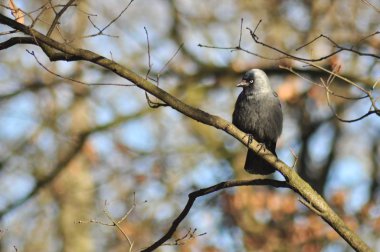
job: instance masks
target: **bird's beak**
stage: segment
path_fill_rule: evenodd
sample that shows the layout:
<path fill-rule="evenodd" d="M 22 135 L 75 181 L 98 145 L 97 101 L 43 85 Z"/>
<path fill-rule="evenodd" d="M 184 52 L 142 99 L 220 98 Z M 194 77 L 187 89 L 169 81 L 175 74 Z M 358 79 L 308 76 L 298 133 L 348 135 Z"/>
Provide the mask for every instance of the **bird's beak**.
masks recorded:
<path fill-rule="evenodd" d="M 245 80 L 243 80 L 235 86 L 240 87 L 244 87 L 249 86 L 249 83 Z"/>

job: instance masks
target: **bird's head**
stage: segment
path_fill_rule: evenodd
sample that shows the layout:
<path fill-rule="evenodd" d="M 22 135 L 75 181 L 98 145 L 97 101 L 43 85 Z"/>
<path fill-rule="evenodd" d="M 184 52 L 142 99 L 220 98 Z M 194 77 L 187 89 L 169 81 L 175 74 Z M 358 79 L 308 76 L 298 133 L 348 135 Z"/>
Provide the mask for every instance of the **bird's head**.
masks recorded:
<path fill-rule="evenodd" d="M 243 88 L 245 92 L 252 93 L 257 93 L 272 92 L 272 89 L 270 85 L 269 80 L 265 72 L 259 69 L 251 69 L 244 74 L 241 82 L 237 84 L 237 87 L 241 87 Z"/>

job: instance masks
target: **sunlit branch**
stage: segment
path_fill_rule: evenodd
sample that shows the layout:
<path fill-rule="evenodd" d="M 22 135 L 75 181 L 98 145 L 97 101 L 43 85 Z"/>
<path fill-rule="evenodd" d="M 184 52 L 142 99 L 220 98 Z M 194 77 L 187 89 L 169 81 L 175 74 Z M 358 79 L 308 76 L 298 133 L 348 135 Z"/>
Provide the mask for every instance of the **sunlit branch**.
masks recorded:
<path fill-rule="evenodd" d="M 108 70 L 130 81 L 142 89 L 166 103 L 174 109 L 190 118 L 207 125 L 223 131 L 232 136 L 245 145 L 249 145 L 249 148 L 271 165 L 283 175 L 286 181 L 285 183 L 319 211 L 323 213 L 322 218 L 354 249 L 360 251 L 370 251 L 369 247 L 356 233 L 352 231 L 317 192 L 290 167 L 270 152 L 265 150 L 259 152 L 258 142 L 254 140 L 249 144 L 246 134 L 238 129 L 232 124 L 224 119 L 188 105 L 151 82 L 127 68 L 105 57 L 88 50 L 77 48 L 57 41 L 48 37 L 34 29 L 32 29 L 9 18 L 0 13 L 0 23 L 22 32 L 32 37 L 37 42 L 38 46 L 42 47 L 50 60 L 81 60 L 91 62 Z M 191 194 L 187 205 L 188 210 L 184 209 L 183 216 L 187 214 L 198 195 L 196 194 Z M 218 188 L 213 187 L 200 190 L 200 195 L 210 193 L 206 190 L 216 191 Z M 182 218 L 182 214 L 179 219 L 176 219 L 169 231 L 175 230 Z M 224 187 L 223 184 L 218 186 Z"/>

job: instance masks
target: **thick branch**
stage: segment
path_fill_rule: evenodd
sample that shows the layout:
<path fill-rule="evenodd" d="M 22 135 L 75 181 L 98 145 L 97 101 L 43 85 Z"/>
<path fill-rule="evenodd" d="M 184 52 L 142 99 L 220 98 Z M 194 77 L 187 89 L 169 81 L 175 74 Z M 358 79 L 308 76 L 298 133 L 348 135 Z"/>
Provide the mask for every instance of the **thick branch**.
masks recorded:
<path fill-rule="evenodd" d="M 267 150 L 260 150 L 260 145 L 255 141 L 248 142 L 249 140 L 245 133 L 239 130 L 233 125 L 227 121 L 217 116 L 211 115 L 203 111 L 190 106 L 182 102 L 178 99 L 132 71 L 106 58 L 88 50 L 75 48 L 58 42 L 42 34 L 35 30 L 21 24 L 1 14 L 0 15 L 0 23 L 7 25 L 24 33 L 32 37 L 37 41 L 39 45 L 44 45 L 55 49 L 68 56 L 91 62 L 110 70 L 120 76 L 132 82 L 139 87 L 158 98 L 179 112 L 193 119 L 202 123 L 222 130 L 234 137 L 260 155 L 264 159 L 275 167 L 286 179 L 289 185 L 304 198 L 307 202 L 321 213 L 321 217 L 333 228 L 357 251 L 370 251 L 370 248 L 361 240 L 359 236 L 350 230 L 343 221 L 329 206 L 319 194 L 290 167 L 278 159 Z M 55 55 L 47 55 L 50 57 Z M 65 60 L 64 56 L 61 60 Z"/>
<path fill-rule="evenodd" d="M 36 42 L 30 37 L 13 37 L 1 43 L 0 44 L 0 50 L 3 50 L 13 46 L 17 44 L 36 44 Z"/>

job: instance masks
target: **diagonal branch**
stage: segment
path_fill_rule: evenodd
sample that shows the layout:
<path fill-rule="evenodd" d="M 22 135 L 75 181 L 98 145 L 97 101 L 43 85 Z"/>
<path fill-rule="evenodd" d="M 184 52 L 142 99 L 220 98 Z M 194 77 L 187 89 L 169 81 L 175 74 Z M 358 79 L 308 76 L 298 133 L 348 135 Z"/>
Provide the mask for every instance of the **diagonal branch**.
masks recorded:
<path fill-rule="evenodd" d="M 275 47 L 265 43 L 259 40 L 259 38 L 256 34 L 256 31 L 258 27 L 261 22 L 261 19 L 258 24 L 255 29 L 256 30 L 253 30 L 248 27 L 246 28 L 250 33 L 251 36 L 255 43 L 262 45 L 262 46 L 270 49 L 288 57 L 292 59 L 301 60 L 299 61 L 316 62 L 321 61 L 330 58 L 335 55 L 343 51 L 348 51 L 356 54 L 362 56 L 367 56 L 375 58 L 380 58 L 380 55 L 369 53 L 362 52 L 354 49 L 352 48 L 347 48 L 339 45 L 329 37 L 322 34 L 306 44 L 296 49 L 297 50 L 298 50 L 312 43 L 322 37 L 328 40 L 336 49 L 336 50 L 326 55 L 319 58 L 311 59 L 300 57 L 293 55 Z M 376 32 L 364 38 L 364 39 L 378 34 L 378 32 Z"/>
<path fill-rule="evenodd" d="M 46 36 L 50 37 L 56 26 L 58 25 L 60 17 L 61 17 L 68 8 L 69 7 L 76 1 L 74 0 L 69 0 L 65 5 L 56 15 L 46 35 Z"/>
<path fill-rule="evenodd" d="M 223 189 L 240 186 L 247 186 L 266 185 L 270 185 L 277 188 L 289 188 L 289 185 L 284 181 L 280 181 L 269 179 L 255 179 L 253 180 L 248 180 L 228 181 L 222 182 L 210 187 L 204 188 L 194 191 L 188 195 L 188 201 L 184 208 L 177 218 L 173 222 L 171 226 L 165 235 L 164 235 L 158 240 L 150 246 L 142 250 L 142 252 L 152 251 L 156 249 L 169 239 L 170 239 L 176 230 L 179 225 L 184 219 L 188 214 L 197 198 L 205 195 L 210 194 Z"/>
<path fill-rule="evenodd" d="M 12 28 L 20 31 L 34 38 L 39 45 L 50 48 L 52 50 L 45 51 L 50 59 L 61 60 L 74 59 L 88 61 L 107 69 L 124 78 L 130 81 L 142 89 L 155 96 L 179 112 L 197 121 L 223 131 L 232 136 L 251 149 L 270 164 L 284 176 L 289 186 L 316 209 L 324 215 L 320 216 L 344 239 L 357 251 L 371 251 L 366 243 L 344 223 L 342 219 L 335 213 L 321 196 L 291 168 L 267 150 L 260 150 L 260 146 L 256 140 L 249 141 L 245 133 L 241 131 L 229 122 L 218 116 L 212 115 L 201 110 L 188 105 L 134 72 L 113 61 L 91 51 L 72 47 L 54 40 L 37 31 L 19 23 L 1 14 L 0 15 L 0 23 L 4 24 Z"/>

